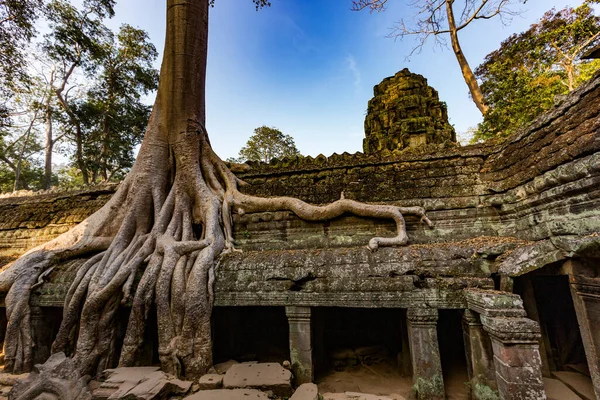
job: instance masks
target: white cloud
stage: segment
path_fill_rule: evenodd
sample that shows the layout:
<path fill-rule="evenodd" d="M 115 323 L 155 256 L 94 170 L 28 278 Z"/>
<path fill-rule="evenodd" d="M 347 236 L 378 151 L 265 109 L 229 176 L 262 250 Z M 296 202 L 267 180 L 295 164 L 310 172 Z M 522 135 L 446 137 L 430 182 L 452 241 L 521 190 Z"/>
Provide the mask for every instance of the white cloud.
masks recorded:
<path fill-rule="evenodd" d="M 360 89 L 361 83 L 361 74 L 357 66 L 356 61 L 353 55 L 349 53 L 345 59 L 345 63 L 350 72 L 352 73 L 353 77 L 353 84 L 356 92 Z"/>

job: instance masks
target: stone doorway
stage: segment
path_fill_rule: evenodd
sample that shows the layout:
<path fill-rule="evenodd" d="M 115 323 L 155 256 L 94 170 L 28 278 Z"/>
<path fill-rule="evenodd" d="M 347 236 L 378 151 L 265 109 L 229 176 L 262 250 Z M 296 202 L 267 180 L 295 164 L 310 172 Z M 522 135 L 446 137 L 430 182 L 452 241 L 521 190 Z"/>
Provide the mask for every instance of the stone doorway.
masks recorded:
<path fill-rule="evenodd" d="M 539 274 L 524 277 L 516 282 L 515 290 L 521 294 L 527 311 L 533 307 L 534 302 L 542 332 L 547 364 L 544 369 L 551 371 L 571 371 L 575 368 L 581 370 L 587 369 L 587 362 L 582 339 L 570 290 L 568 276 L 564 275 L 543 275 Z"/>
<path fill-rule="evenodd" d="M 438 309 L 438 315 L 437 332 L 445 391 L 448 399 L 456 400 L 469 399 L 469 381 L 463 336 L 462 318 L 463 310 L 455 309 Z"/>
<path fill-rule="evenodd" d="M 281 363 L 286 360 L 290 360 L 289 343 L 289 329 L 284 307 L 214 307 L 212 317 L 213 353 L 213 360 L 215 364 L 231 360 L 242 362 L 250 361 L 267 362 L 276 362 Z"/>
<path fill-rule="evenodd" d="M 395 393 L 404 396 L 410 395 L 412 383 L 410 369 L 410 357 L 406 324 L 406 310 L 398 309 L 385 309 L 320 307 L 312 309 L 313 343 L 313 353 L 315 368 L 315 381 L 319 386 L 321 392 L 358 392 L 382 395 Z"/>

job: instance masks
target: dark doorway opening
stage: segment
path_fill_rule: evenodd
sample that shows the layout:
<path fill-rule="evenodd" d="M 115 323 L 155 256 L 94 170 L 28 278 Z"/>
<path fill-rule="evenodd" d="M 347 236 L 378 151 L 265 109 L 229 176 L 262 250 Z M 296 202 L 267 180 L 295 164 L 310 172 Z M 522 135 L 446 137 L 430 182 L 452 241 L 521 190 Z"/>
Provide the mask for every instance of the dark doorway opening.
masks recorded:
<path fill-rule="evenodd" d="M 587 371 L 587 362 L 585 353 L 569 285 L 568 276 L 564 275 L 540 275 L 523 276 L 523 279 L 517 280 L 515 289 L 522 294 L 528 315 L 532 314 L 530 311 L 532 307 L 529 303 L 534 299 L 543 336 L 543 342 L 550 371 Z M 528 293 L 527 284 L 531 284 L 532 293 Z"/>
<path fill-rule="evenodd" d="M 342 392 L 346 391 L 372 393 L 397 393 L 405 396 L 410 393 L 412 382 L 410 372 L 403 376 L 402 370 L 410 367 L 410 357 L 406 327 L 406 311 L 401 309 L 333 308 L 313 308 L 312 315 L 313 337 L 313 359 L 315 366 L 315 380 L 322 392 Z"/>
<path fill-rule="evenodd" d="M 229 360 L 235 360 L 239 362 L 251 361 L 268 362 L 282 362 L 290 359 L 289 346 L 289 327 L 284 307 L 214 307 L 212 317 L 213 353 L 213 363 L 217 363 Z"/>
<path fill-rule="evenodd" d="M 461 398 L 468 395 L 469 390 L 468 383 L 469 382 L 464 344 L 462 326 L 462 317 L 463 311 L 456 309 L 440 309 L 437 327 L 437 331 L 444 383 L 446 394 L 452 398 Z"/>

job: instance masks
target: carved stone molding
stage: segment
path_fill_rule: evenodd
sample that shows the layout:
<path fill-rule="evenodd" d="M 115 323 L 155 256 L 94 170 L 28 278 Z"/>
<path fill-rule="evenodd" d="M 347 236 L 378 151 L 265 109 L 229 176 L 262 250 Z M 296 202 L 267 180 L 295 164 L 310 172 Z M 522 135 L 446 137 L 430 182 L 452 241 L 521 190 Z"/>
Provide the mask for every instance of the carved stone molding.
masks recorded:
<path fill-rule="evenodd" d="M 513 317 L 487 317 L 482 315 L 481 318 L 485 332 L 486 330 L 492 338 L 497 340 L 504 344 L 525 344 L 529 343 L 537 345 L 541 336 L 539 324 L 537 322 L 527 318 Z"/>

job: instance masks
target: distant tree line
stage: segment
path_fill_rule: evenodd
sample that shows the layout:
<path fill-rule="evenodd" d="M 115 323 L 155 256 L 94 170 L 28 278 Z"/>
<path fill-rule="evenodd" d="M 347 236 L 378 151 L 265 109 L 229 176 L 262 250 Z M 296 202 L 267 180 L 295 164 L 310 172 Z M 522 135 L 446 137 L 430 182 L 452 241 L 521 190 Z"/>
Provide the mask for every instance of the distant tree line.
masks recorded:
<path fill-rule="evenodd" d="M 69 186 L 95 183 L 121 179 L 134 162 L 134 149 L 141 141 L 151 108 L 142 101 L 142 97 L 158 87 L 158 71 L 152 67 L 158 54 L 146 31 L 122 24 L 118 32 L 113 32 L 104 25 L 106 19 L 113 17 L 115 0 L 84 0 L 81 7 L 76 7 L 66 0 L 0 0 L 0 190 L 40 189 L 58 185 Z M 58 169 L 54 162 L 56 152 L 60 154 L 69 162 Z M 35 29 L 37 21 L 47 26 L 47 34 L 41 35 Z"/>

